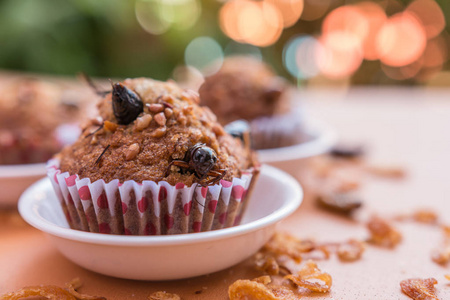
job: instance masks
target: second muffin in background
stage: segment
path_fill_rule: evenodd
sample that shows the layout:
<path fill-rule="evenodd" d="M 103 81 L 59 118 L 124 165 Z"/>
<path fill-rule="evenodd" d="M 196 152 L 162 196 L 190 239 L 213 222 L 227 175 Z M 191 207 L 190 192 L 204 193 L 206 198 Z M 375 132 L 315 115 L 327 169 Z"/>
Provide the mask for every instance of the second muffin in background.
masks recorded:
<path fill-rule="evenodd" d="M 250 189 L 258 173 L 258 165 L 253 154 L 244 147 L 239 139 L 234 138 L 225 132 L 209 109 L 198 105 L 199 99 L 196 93 L 180 89 L 175 83 L 139 78 L 114 84 L 112 92 L 107 94 L 99 103 L 99 116 L 84 126 L 82 136 L 75 144 L 63 150 L 49 165 L 48 172 L 71 228 L 95 232 L 118 234 L 149 235 L 172 234 L 205 231 L 227 227 L 239 224 Z"/>
<path fill-rule="evenodd" d="M 79 134 L 78 126 L 74 124 L 86 110 L 83 101 L 89 94 L 78 88 L 64 88 L 59 84 L 51 81 L 29 77 L 13 77 L 0 80 L 0 165 L 13 165 L 44 163 L 65 146 L 76 140 Z"/>
<path fill-rule="evenodd" d="M 287 81 L 276 75 L 268 65 L 250 56 L 233 56 L 225 59 L 221 68 L 218 72 L 206 78 L 199 90 L 201 104 L 208 106 L 217 116 L 220 123 L 225 125 L 236 120 L 243 119 L 250 123 L 252 135 L 252 146 L 256 149 L 276 148 L 293 145 L 304 140 L 302 132 L 302 119 L 291 103 L 291 88 Z"/>

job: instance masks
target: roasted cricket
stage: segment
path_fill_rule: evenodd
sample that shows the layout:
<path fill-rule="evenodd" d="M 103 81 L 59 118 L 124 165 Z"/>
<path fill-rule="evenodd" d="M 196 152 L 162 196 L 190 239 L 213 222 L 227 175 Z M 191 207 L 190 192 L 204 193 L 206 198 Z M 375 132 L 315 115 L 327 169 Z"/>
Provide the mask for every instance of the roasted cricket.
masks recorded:
<path fill-rule="evenodd" d="M 166 177 L 168 174 L 172 166 L 173 165 L 190 172 L 194 173 L 196 177 L 200 179 L 201 185 L 213 185 L 220 181 L 226 174 L 226 170 L 220 169 L 216 170 L 212 170 L 215 166 L 217 162 L 217 156 L 214 150 L 202 143 L 198 143 L 193 146 L 189 148 L 183 160 L 175 160 L 171 161 L 168 167 L 166 173 Z"/>
<path fill-rule="evenodd" d="M 139 114 L 143 112 L 143 103 L 138 94 L 119 82 L 114 84 L 111 82 L 112 87 L 112 91 L 101 91 L 92 81 L 86 74 L 82 73 L 81 76 L 94 91 L 98 95 L 103 97 L 112 92 L 112 105 L 114 114 L 118 122 L 118 124 L 125 125 L 129 124 L 136 119 Z"/>

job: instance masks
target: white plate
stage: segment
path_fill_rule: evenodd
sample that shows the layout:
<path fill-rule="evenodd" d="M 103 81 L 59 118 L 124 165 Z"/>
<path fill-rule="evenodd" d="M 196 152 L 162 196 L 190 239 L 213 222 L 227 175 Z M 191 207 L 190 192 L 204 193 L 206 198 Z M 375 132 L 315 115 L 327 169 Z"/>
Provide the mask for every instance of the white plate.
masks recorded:
<path fill-rule="evenodd" d="M 25 190 L 28 187 L 39 179 L 46 176 L 46 162 L 40 163 L 23 164 L 9 165 L 0 165 L 0 208 L 5 207 L 12 207 L 17 205 L 17 202 L 20 196 Z M 69 145 L 75 142 L 80 134 L 80 129 L 78 125 L 74 124 L 63 124 L 56 128 L 56 136 L 61 145 Z"/>
<path fill-rule="evenodd" d="M 199 233 L 164 236 L 132 236 L 110 235 L 73 230 L 69 228 L 48 179 L 42 179 L 26 190 L 19 200 L 19 211 L 23 218 L 31 225 L 47 233 L 60 252 L 73 262 L 87 269 L 106 275 L 128 279 L 149 280 L 168 280 L 186 278 L 202 275 L 222 270 L 232 266 L 251 256 L 268 241 L 274 232 L 276 223 L 293 213 L 301 204 L 303 193 L 297 181 L 284 172 L 269 166 L 263 166 L 253 194 L 241 225 L 235 227 Z"/>
<path fill-rule="evenodd" d="M 308 140 L 304 142 L 295 145 L 284 147 L 259 150 L 257 151 L 259 159 L 261 163 L 269 163 L 289 161 L 307 158 L 325 153 L 331 149 L 335 144 L 337 140 L 337 135 L 333 129 L 325 123 L 316 119 L 309 118 L 305 122 L 303 132 L 308 138 Z"/>
<path fill-rule="evenodd" d="M 301 164 L 305 159 L 326 153 L 336 144 L 337 138 L 336 132 L 329 126 L 325 123 L 317 119 L 309 118 L 305 122 L 303 132 L 308 138 L 308 140 L 304 142 L 291 146 L 269 149 L 265 149 L 257 151 L 260 162 L 272 165 L 294 176 L 294 178 L 302 167 Z"/>
<path fill-rule="evenodd" d="M 46 176 L 46 163 L 37 163 L 35 164 L 11 165 L 0 165 L 0 207 L 6 207 L 15 206 L 20 196 L 24 191 L 28 187 L 38 179 Z"/>

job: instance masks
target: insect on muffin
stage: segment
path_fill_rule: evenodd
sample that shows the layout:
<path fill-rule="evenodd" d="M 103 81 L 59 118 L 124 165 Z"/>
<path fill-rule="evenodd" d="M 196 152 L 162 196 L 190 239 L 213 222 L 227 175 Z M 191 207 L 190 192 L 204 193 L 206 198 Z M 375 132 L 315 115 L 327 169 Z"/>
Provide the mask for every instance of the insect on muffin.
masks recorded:
<path fill-rule="evenodd" d="M 284 79 L 276 75 L 274 71 L 266 64 L 250 56 L 233 56 L 225 59 L 221 68 L 218 72 L 206 78 L 199 90 L 202 105 L 209 106 L 217 116 L 220 123 L 226 125 L 237 120 L 244 120 L 248 121 L 252 130 L 252 146 L 256 149 L 273 148 L 293 145 L 299 141 L 298 133 L 301 127 L 301 121 L 297 113 L 292 111 L 290 87 Z"/>
<path fill-rule="evenodd" d="M 66 127 L 70 132 L 65 131 L 65 136 L 57 129 L 64 124 L 74 121 L 80 111 L 76 100 L 68 106 L 64 101 L 67 95 L 58 85 L 40 80 L 29 78 L 20 78 L 1 83 L 0 90 L 0 164 L 24 164 L 45 162 L 49 159 L 63 147 L 67 139 L 67 134 L 72 134 L 76 138 L 79 133 L 76 128 Z"/>
<path fill-rule="evenodd" d="M 214 230 L 239 224 L 249 192 L 258 174 L 258 166 L 253 153 L 239 139 L 230 135 L 217 123 L 215 115 L 207 108 L 198 106 L 199 98 L 195 92 L 180 89 L 175 83 L 139 78 L 113 84 L 111 92 L 98 92 L 104 96 L 98 104 L 99 116 L 84 125 L 81 137 L 71 146 L 64 149 L 49 163 L 48 172 L 71 228 L 94 232 L 118 234 L 149 235 L 174 234 Z"/>

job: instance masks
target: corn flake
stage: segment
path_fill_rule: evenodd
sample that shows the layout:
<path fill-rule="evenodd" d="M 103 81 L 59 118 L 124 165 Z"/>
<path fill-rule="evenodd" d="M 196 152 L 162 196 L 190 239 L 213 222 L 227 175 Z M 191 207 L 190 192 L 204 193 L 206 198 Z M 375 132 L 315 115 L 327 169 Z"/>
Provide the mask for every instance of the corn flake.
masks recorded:
<path fill-rule="evenodd" d="M 332 277 L 327 273 L 322 272 L 317 266 L 317 264 L 312 261 L 308 261 L 304 267 L 295 275 L 287 275 L 285 278 L 289 279 L 298 286 L 311 290 L 311 291 L 325 293 L 330 291 L 332 283 Z"/>
<path fill-rule="evenodd" d="M 75 300 L 77 299 L 66 290 L 60 287 L 51 285 L 41 286 L 35 286 L 25 287 L 19 290 L 4 295 L 0 297 L 1 300 L 17 300 L 32 297 L 42 297 L 47 299 L 56 300 Z"/>
<path fill-rule="evenodd" d="M 434 262 L 441 265 L 446 265 L 450 260 L 450 245 L 447 245 L 447 246 L 441 249 L 437 249 L 432 252 L 431 257 Z"/>
<path fill-rule="evenodd" d="M 422 209 L 413 213 L 412 217 L 414 221 L 427 224 L 436 224 L 438 221 L 438 217 L 437 213 L 431 210 L 427 209 Z"/>
<path fill-rule="evenodd" d="M 229 288 L 229 296 L 230 300 L 297 300 L 298 298 L 295 294 L 292 289 L 287 286 L 276 284 L 271 284 L 272 281 L 270 276 L 262 276 L 251 280 L 238 280 L 232 284 Z"/>
<path fill-rule="evenodd" d="M 434 285 L 437 284 L 437 280 L 433 278 L 424 279 L 414 278 L 412 279 L 407 279 L 400 282 L 402 292 L 408 296 L 412 299 L 417 300 L 427 300 L 438 299 L 435 293 Z"/>
<path fill-rule="evenodd" d="M 277 261 L 274 257 L 270 255 L 266 255 L 260 252 L 261 253 L 257 253 L 255 261 L 256 269 L 264 272 L 270 275 L 278 275 L 280 271 L 280 267 Z"/>
<path fill-rule="evenodd" d="M 380 246 L 390 248 L 394 248 L 398 244 L 399 244 L 402 238 L 401 234 L 385 220 L 377 216 L 373 216 L 367 224 L 367 227 L 370 232 L 371 236 L 368 240 L 369 243 Z"/>
<path fill-rule="evenodd" d="M 347 261 L 347 262 L 359 260 L 365 250 L 365 245 L 363 242 L 355 240 L 349 240 L 349 241 L 339 244 L 337 251 L 338 258 L 342 261 Z"/>
<path fill-rule="evenodd" d="M 315 243 L 310 240 L 301 240 L 291 235 L 284 233 L 276 233 L 268 243 L 264 246 L 264 250 L 273 253 L 277 255 L 286 255 L 293 259 L 295 262 L 300 263 L 302 259 L 302 253 L 310 252 L 316 247 Z"/>
<path fill-rule="evenodd" d="M 158 291 L 148 296 L 148 299 L 151 300 L 181 300 L 180 296 L 176 294 L 168 293 L 164 291 Z"/>
<path fill-rule="evenodd" d="M 265 284 L 256 281 L 246 280 L 238 280 L 232 284 L 229 288 L 228 292 L 230 300 L 279 300 L 280 298 L 275 295 Z"/>
<path fill-rule="evenodd" d="M 32 297 L 41 297 L 53 300 L 105 300 L 106 298 L 102 297 L 86 295 L 87 294 L 80 294 L 79 292 L 75 291 L 82 286 L 82 281 L 78 278 L 74 278 L 70 283 L 66 283 L 66 289 L 57 286 L 49 285 L 45 285 L 25 287 L 15 292 L 9 293 L 4 295 L 0 297 L 1 300 L 11 300 L 22 299 Z"/>

